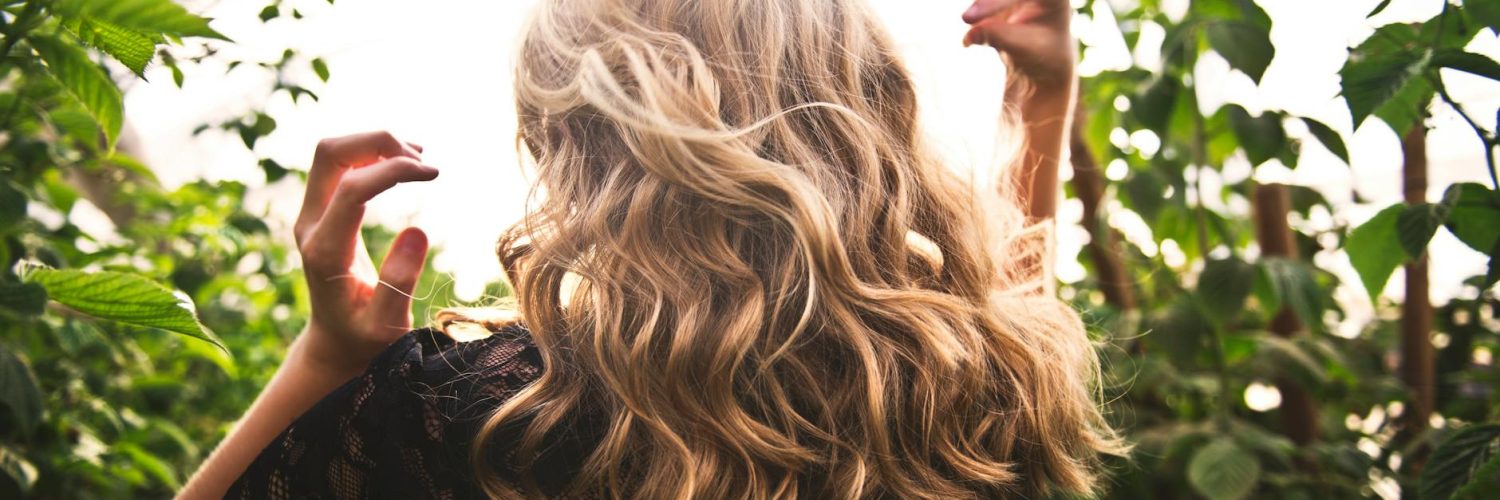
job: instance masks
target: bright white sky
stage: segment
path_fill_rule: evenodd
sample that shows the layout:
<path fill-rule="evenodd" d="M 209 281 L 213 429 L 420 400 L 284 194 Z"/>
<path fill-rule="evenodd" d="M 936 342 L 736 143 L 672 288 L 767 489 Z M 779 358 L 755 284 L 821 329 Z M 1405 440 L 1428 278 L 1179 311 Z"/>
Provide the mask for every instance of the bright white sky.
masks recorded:
<path fill-rule="evenodd" d="M 206 8 L 217 29 L 240 43 L 223 53 L 274 62 L 287 46 L 328 60 L 333 79 L 321 88 L 308 70 L 304 80 L 323 100 L 294 106 L 283 94 L 267 99 L 264 76 L 242 70 L 224 77 L 222 65 L 188 70 L 186 88 L 177 89 L 165 67 L 148 70 L 149 83 L 134 83 L 126 97 L 129 126 L 142 137 L 143 158 L 170 187 L 197 178 L 239 180 L 256 187 L 265 184 L 254 158 L 234 135 L 212 132 L 191 138 L 193 127 L 265 105 L 281 126 L 257 151 L 287 165 L 306 166 L 318 138 L 385 128 L 426 147 L 425 159 L 444 171 L 433 183 L 401 187 L 373 202 L 371 217 L 390 226 L 422 226 L 443 249 L 438 266 L 456 279 L 460 294 L 472 297 L 501 273 L 492 251 L 496 236 L 521 215 L 529 182 L 518 169 L 510 79 L 511 58 L 523 17 L 535 0 L 340 1 L 332 7 L 323 0 L 288 0 L 308 17 L 300 22 L 278 21 L 263 27 L 255 18 L 262 0 L 223 0 Z M 1351 136 L 1348 114 L 1338 95 L 1337 71 L 1347 49 L 1385 22 L 1423 20 L 1441 9 L 1440 0 L 1398 0 L 1376 20 L 1363 19 L 1378 0 L 1258 0 L 1273 18 L 1276 55 L 1259 88 L 1215 56 L 1206 57 L 1199 66 L 1200 96 L 1211 106 L 1229 99 L 1255 112 L 1269 107 L 1319 119 L 1341 131 L 1349 144 L 1357 176 L 1309 138 L 1298 170 L 1264 165 L 1252 175 L 1321 188 L 1340 204 L 1352 183 L 1373 204 L 1338 208 L 1336 217 L 1358 223 L 1399 198 L 1400 145 L 1392 132 L 1374 119 Z M 928 133 L 957 169 L 991 172 L 1003 75 L 992 50 L 962 47 L 964 0 L 870 0 L 888 25 L 916 77 Z M 1478 141 L 1454 113 L 1437 106 L 1430 146 L 1432 200 L 1452 181 L 1487 179 Z M 1459 293 L 1459 280 L 1482 270 L 1485 259 L 1441 231 L 1433 259 L 1434 300 Z M 1075 30 L 1090 48 L 1085 55 L 1084 74 L 1126 63 L 1131 58 L 1109 17 L 1090 23 L 1080 17 Z M 1073 258 L 1088 236 L 1077 224 L 1081 208 L 1071 199 L 1061 212 L 1059 277 L 1069 282 L 1083 278 L 1083 269 Z M 1448 81 L 1455 97 L 1481 111 L 1500 108 L 1500 86 L 1466 74 L 1451 74 Z M 300 201 L 300 186 L 285 182 L 255 190 L 255 203 L 266 203 L 274 220 L 290 221 Z M 1346 283 L 1359 283 L 1342 253 L 1317 256 L 1316 263 L 1339 274 Z M 1341 303 L 1369 311 L 1358 285 L 1339 292 Z M 1470 49 L 1500 57 L 1500 42 L 1487 32 Z M 1252 174 L 1243 159 L 1227 168 L 1231 183 Z M 1307 223 L 1328 228 L 1335 219 L 1317 216 Z M 1386 295 L 1400 297 L 1399 272 Z M 1477 112 L 1477 119 L 1493 127 L 1491 113 Z M 1129 232 L 1138 221 L 1115 220 Z M 1247 210 L 1237 200 L 1224 209 Z M 1149 62 L 1153 54 L 1134 55 Z"/>

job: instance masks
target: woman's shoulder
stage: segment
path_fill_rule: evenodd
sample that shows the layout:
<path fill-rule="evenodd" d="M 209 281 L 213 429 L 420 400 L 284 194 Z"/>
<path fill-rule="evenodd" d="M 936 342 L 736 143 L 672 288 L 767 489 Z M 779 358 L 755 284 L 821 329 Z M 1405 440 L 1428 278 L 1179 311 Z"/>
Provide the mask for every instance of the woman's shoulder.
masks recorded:
<path fill-rule="evenodd" d="M 366 375 L 392 382 L 401 380 L 405 384 L 387 384 L 387 389 L 408 391 L 431 405 L 428 409 L 447 419 L 462 420 L 485 417 L 511 396 L 537 378 L 542 370 L 541 356 L 527 329 L 518 323 L 479 335 L 474 334 L 475 328 L 449 328 L 450 333 L 434 328 L 417 329 L 404 335 L 373 361 Z"/>
<path fill-rule="evenodd" d="M 232 487 L 226 498 L 480 498 L 484 497 L 471 475 L 468 454 L 478 429 L 493 411 L 538 377 L 542 371 L 541 357 L 527 330 L 517 325 L 460 341 L 437 329 L 421 329 L 406 333 L 379 355 L 363 374 L 347 382 L 302 415 L 265 448 Z"/>

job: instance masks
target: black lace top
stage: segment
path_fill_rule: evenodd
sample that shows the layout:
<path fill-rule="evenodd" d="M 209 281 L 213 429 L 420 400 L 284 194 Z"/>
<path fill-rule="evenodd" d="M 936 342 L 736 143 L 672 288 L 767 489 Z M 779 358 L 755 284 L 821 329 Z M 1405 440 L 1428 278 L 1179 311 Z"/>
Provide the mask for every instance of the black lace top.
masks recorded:
<path fill-rule="evenodd" d="M 440 331 L 425 329 L 406 334 L 375 359 L 365 373 L 336 389 L 279 435 L 232 486 L 225 498 L 238 499 L 367 498 L 440 499 L 483 498 L 473 475 L 469 452 L 475 433 L 494 409 L 541 374 L 541 358 L 527 331 L 514 327 L 480 340 L 458 343 Z"/>

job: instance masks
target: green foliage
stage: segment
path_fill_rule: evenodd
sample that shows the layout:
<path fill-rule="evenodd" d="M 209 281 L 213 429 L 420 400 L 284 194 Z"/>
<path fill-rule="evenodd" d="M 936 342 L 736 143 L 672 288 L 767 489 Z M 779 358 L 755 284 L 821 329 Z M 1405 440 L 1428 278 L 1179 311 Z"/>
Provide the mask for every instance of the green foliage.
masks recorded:
<path fill-rule="evenodd" d="M 1232 438 L 1218 438 L 1201 448 L 1193 454 L 1188 466 L 1188 479 L 1194 490 L 1210 500 L 1237 500 L 1247 497 L 1254 488 L 1259 479 L 1261 468 L 1259 461 L 1249 453 L 1238 446 Z"/>
<path fill-rule="evenodd" d="M 106 21 L 94 19 L 81 19 L 69 24 L 72 32 L 80 41 L 105 53 L 123 64 L 138 76 L 144 78 L 144 70 L 154 57 L 157 41 L 140 32 L 119 27 Z"/>
<path fill-rule="evenodd" d="M 50 298 L 74 310 L 93 317 L 133 325 L 160 329 L 186 335 L 207 341 L 224 350 L 223 342 L 199 322 L 192 302 L 157 283 L 137 275 L 122 272 L 102 271 L 59 270 L 23 264 L 23 269 L 18 274 L 22 280 L 43 286 Z"/>
<path fill-rule="evenodd" d="M 30 43 L 44 62 L 48 71 L 95 118 L 105 135 L 108 146 L 112 149 L 124 123 L 122 95 L 109 76 L 90 59 L 85 51 L 72 43 L 53 37 L 39 35 L 31 38 Z"/>
<path fill-rule="evenodd" d="M 1350 156 L 1346 145 L 1341 136 L 1335 131 L 1327 125 L 1319 121 L 1307 118 L 1302 118 L 1303 123 L 1308 127 L 1310 133 L 1331 152 L 1346 164 L 1350 164 Z"/>
<path fill-rule="evenodd" d="M 1391 243 L 1397 241 L 1397 221 L 1406 208 L 1402 203 L 1385 208 L 1368 221 L 1351 231 L 1345 245 L 1345 250 L 1348 254 L 1352 265 L 1360 277 L 1366 291 L 1373 303 L 1383 290 L 1392 273 L 1406 260 L 1405 254 L 1401 252 L 1394 252 Z"/>
<path fill-rule="evenodd" d="M 1271 213 L 1254 180 L 1228 175 L 1230 162 L 1298 168 L 1302 137 L 1289 123 L 1302 122 L 1310 136 L 1361 176 L 1363 167 L 1351 165 L 1349 144 L 1329 123 L 1271 108 L 1253 115 L 1233 96 L 1219 109 L 1205 109 L 1197 99 L 1197 59 L 1209 49 L 1224 57 L 1235 71 L 1257 82 L 1276 55 L 1260 42 L 1269 35 L 1270 19 L 1250 0 L 1193 0 L 1185 13 L 1162 11 L 1161 2 L 1109 3 L 1132 52 L 1161 50 L 1161 67 L 1133 67 L 1085 78 L 1081 102 L 1088 121 L 1081 138 L 1097 164 L 1125 163 L 1126 176 L 1105 181 L 1108 217 L 1083 223 L 1110 226 L 1122 210 L 1141 216 L 1150 234 L 1129 236 L 1117 255 L 1128 272 L 1130 304 L 1107 301 L 1102 276 L 1064 287 L 1106 341 L 1106 379 L 1120 382 L 1111 392 L 1110 416 L 1137 448 L 1109 482 L 1106 498 L 1364 498 L 1392 482 L 1408 494 L 1418 491 L 1423 450 L 1432 450 L 1440 431 L 1415 430 L 1392 418 L 1398 402 L 1410 411 L 1417 388 L 1407 387 L 1391 363 L 1401 356 L 1398 303 L 1377 299 L 1397 267 L 1423 254 L 1443 228 L 1491 259 L 1491 275 L 1470 277 L 1461 298 L 1439 306 L 1433 336 L 1447 342 L 1438 348 L 1436 410 L 1450 426 L 1500 419 L 1494 365 L 1475 362 L 1500 351 L 1500 302 L 1491 286 L 1500 278 L 1500 193 L 1493 185 L 1457 184 L 1439 202 L 1389 206 L 1361 225 L 1291 223 L 1291 249 L 1270 255 L 1264 218 L 1349 220 L 1334 201 L 1347 195 L 1332 189 L 1284 186 L 1293 214 Z M 1401 136 L 1423 122 L 1432 104 L 1457 110 L 1489 149 L 1496 148 L 1495 136 L 1445 92 L 1442 68 L 1495 79 L 1494 60 L 1464 50 L 1495 9 L 1491 3 L 1467 1 L 1422 22 L 1381 26 L 1351 49 L 1340 70 L 1342 96 L 1356 128 L 1375 116 Z M 1356 323 L 1335 289 L 1363 284 L 1376 310 L 1376 318 Z M 1346 253 L 1361 283 L 1344 283 L 1320 266 L 1337 251 Z M 1111 143 L 1111 135 L 1134 135 L 1145 129 L 1161 139 L 1155 152 Z M 1276 386 L 1281 406 L 1267 411 L 1255 395 Z M 1161 26 L 1165 39 L 1140 36 L 1150 23 Z M 1300 421 L 1291 407 L 1301 405 L 1316 420 Z M 1094 271 L 1098 247 L 1079 259 Z M 1251 216 L 1218 207 L 1249 204 Z M 1120 95 L 1130 98 L 1126 110 L 1115 107 Z M 1095 1 L 1078 11 L 1089 16 Z M 1161 47 L 1141 45 L 1159 39 Z"/>
<path fill-rule="evenodd" d="M 1211 47 L 1228 61 L 1232 67 L 1243 72 L 1258 84 L 1274 56 L 1275 50 L 1270 40 L 1268 31 L 1249 23 L 1241 22 L 1215 22 L 1207 25 L 1207 39 Z"/>
<path fill-rule="evenodd" d="M 1421 476 L 1421 498 L 1435 500 L 1455 498 L 1481 498 L 1479 486 L 1500 486 L 1500 450 L 1500 424 L 1472 425 L 1459 431 L 1440 445 L 1434 452 Z"/>
<path fill-rule="evenodd" d="M 1500 352 L 1493 284 L 1500 276 L 1500 191 L 1484 184 L 1456 184 L 1436 203 L 1391 206 L 1357 227 L 1294 224 L 1290 255 L 1271 255 L 1257 245 L 1257 216 L 1222 207 L 1256 203 L 1254 181 L 1229 175 L 1231 161 L 1297 167 L 1301 150 L 1294 122 L 1347 165 L 1349 147 L 1334 127 L 1275 108 L 1252 115 L 1238 103 L 1204 110 L 1197 98 L 1195 62 L 1210 49 L 1256 84 L 1276 57 L 1269 16 L 1251 0 L 1194 0 L 1183 13 L 1164 13 L 1156 1 L 1138 2 L 1115 14 L 1130 49 L 1161 49 L 1162 67 L 1107 71 L 1086 80 L 1081 102 L 1089 119 L 1081 138 L 1100 164 L 1125 163 L 1125 177 L 1107 182 L 1111 211 L 1135 213 L 1149 228 L 1117 252 L 1128 272 L 1134 307 L 1105 303 L 1096 277 L 1063 287 L 1110 347 L 1101 351 L 1111 380 L 1109 416 L 1137 448 L 1109 480 L 1105 498 L 1348 498 L 1373 496 L 1376 482 L 1389 480 L 1426 498 L 1474 498 L 1493 489 L 1500 467 L 1493 423 L 1500 414 L 1500 376 L 1478 354 Z M 307 295 L 286 237 L 266 221 L 264 209 L 246 206 L 247 185 L 201 181 L 164 188 L 145 165 L 112 146 L 130 117 L 116 84 L 160 64 L 183 86 L 184 68 L 211 60 L 232 70 L 266 72 L 270 94 L 319 99 L 295 74 L 330 79 L 327 61 L 288 50 L 275 60 L 233 60 L 219 54 L 227 40 L 204 19 L 169 0 L 35 0 L 2 2 L 5 88 L 0 88 L 0 137 L 0 344 L 0 498 L 169 497 L 252 401 L 307 318 Z M 1343 95 L 1356 128 L 1373 115 L 1401 134 L 1420 124 L 1434 98 L 1459 111 L 1491 151 L 1496 138 L 1445 93 L 1441 68 L 1496 79 L 1496 61 L 1464 50 L 1481 26 L 1499 29 L 1496 3 L 1468 0 L 1424 22 L 1384 26 L 1352 49 L 1341 71 Z M 1376 319 L 1357 325 L 1332 297 L 1339 278 L 1313 265 L 1313 256 L 1345 251 L 1373 301 L 1399 265 L 1424 253 L 1440 227 L 1491 259 L 1491 274 L 1471 278 L 1462 296 L 1437 308 L 1435 333 L 1441 333 L 1435 403 L 1448 428 L 1397 437 L 1396 402 L 1410 408 L 1413 391 L 1392 372 L 1390 360 L 1400 353 L 1394 303 L 1375 301 Z M 217 117 L 194 132 L 235 137 L 251 152 L 280 125 L 261 102 L 237 115 Z M 455 300 L 450 279 L 429 271 L 422 276 L 413 310 L 419 323 Z M 1310 441 L 1294 441 L 1284 416 L 1297 393 L 1321 415 Z M 1334 211 L 1330 193 L 1288 186 L 1294 220 Z M 86 204 L 106 213 L 118 234 L 106 238 L 82 230 L 69 215 Z M 257 158 L 268 184 L 305 181 L 303 166 Z M 256 13 L 263 23 L 301 20 L 304 4 L 274 0 Z M 1112 143 L 1111 134 L 1146 130 L 1161 139 L 1154 152 Z M 1267 412 L 1247 402 L 1250 387 L 1279 387 L 1284 406 Z M 384 251 L 395 233 L 375 226 L 364 231 L 371 250 Z M 1160 47 L 1139 47 L 1146 23 L 1160 25 L 1167 34 Z M 1421 473 L 1392 459 L 1417 462 L 1423 449 L 1435 447 Z M 511 291 L 496 283 L 486 294 L 505 298 Z M 17 274 L 21 262 L 46 265 Z M 1129 98 L 1128 110 L 1114 107 L 1118 96 Z"/>
<path fill-rule="evenodd" d="M 121 28 L 143 33 L 154 33 L 175 37 L 202 37 L 224 40 L 228 39 L 210 27 L 208 19 L 192 14 L 172 0 L 55 0 L 51 8 L 64 20 L 78 19 L 102 21 Z"/>

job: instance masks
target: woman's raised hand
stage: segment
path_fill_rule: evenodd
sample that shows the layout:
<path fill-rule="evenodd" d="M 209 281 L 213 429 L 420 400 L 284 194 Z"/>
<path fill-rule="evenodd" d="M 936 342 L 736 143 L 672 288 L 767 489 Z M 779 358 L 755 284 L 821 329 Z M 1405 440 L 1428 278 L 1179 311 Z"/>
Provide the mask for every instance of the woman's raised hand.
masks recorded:
<path fill-rule="evenodd" d="M 378 272 L 368 253 L 360 231 L 366 202 L 399 183 L 432 180 L 438 176 L 438 170 L 421 162 L 421 147 L 401 141 L 388 132 L 373 132 L 323 140 L 318 144 L 309 176 L 303 205 L 294 230 L 309 287 L 312 311 L 305 339 L 310 359 L 324 368 L 350 375 L 360 372 L 373 357 L 411 328 L 411 294 L 423 268 L 428 248 L 427 236 L 418 228 L 409 228 L 398 234 Z"/>
<path fill-rule="evenodd" d="M 1069 0 L 977 0 L 963 15 L 963 20 L 971 26 L 964 39 L 964 45 L 983 44 L 993 47 L 1009 58 L 1013 67 L 1018 73 L 1039 86 L 1049 86 L 1070 84 L 1074 75 L 1076 47 L 1070 29 L 1072 13 Z"/>

